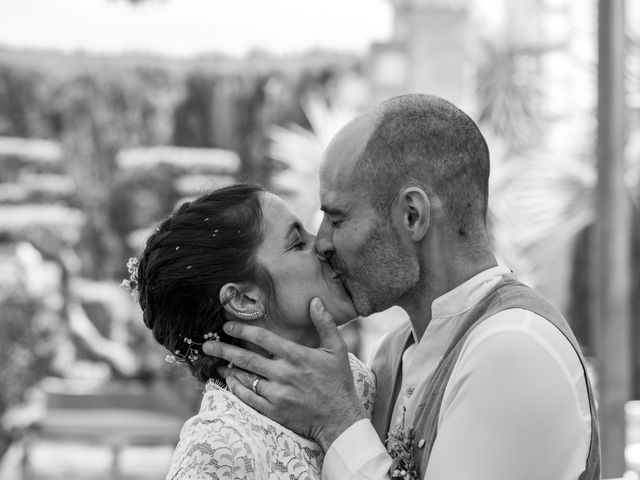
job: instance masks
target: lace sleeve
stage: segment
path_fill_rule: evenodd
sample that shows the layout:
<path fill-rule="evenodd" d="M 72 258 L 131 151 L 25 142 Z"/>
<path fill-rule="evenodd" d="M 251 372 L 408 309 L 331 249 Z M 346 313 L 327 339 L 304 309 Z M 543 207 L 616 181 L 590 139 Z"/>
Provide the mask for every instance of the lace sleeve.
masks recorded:
<path fill-rule="evenodd" d="M 372 418 L 374 403 L 375 402 L 376 388 L 375 377 L 368 367 L 356 357 L 352 354 L 349 354 L 350 365 L 353 375 L 354 383 L 356 390 L 367 413 L 370 419 Z"/>
<path fill-rule="evenodd" d="M 169 473 L 165 480 L 222 480 L 251 479 L 255 478 L 255 459 L 250 446 L 237 429 L 226 420 L 223 425 L 220 421 L 207 419 L 197 416 L 188 421 L 181 433 L 180 441 L 175 451 Z"/>

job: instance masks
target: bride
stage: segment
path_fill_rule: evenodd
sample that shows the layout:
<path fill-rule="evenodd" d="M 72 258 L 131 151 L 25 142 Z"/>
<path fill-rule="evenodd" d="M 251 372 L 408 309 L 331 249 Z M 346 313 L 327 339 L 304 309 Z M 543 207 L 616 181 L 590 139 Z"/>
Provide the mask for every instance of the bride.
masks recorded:
<path fill-rule="evenodd" d="M 314 237 L 303 229 L 299 221 L 280 198 L 255 186 L 237 185 L 220 189 L 183 204 L 176 212 L 159 225 L 148 239 L 142 258 L 130 260 L 130 287 L 137 292 L 145 324 L 152 332 L 156 340 L 168 349 L 167 361 L 183 362 L 204 385 L 204 393 L 199 413 L 184 423 L 167 478 L 171 480 L 201 479 L 320 479 L 324 453 L 318 444 L 298 435 L 247 406 L 229 391 L 216 370 L 224 361 L 202 354 L 200 347 L 208 338 L 233 344 L 235 340 L 224 333 L 222 326 L 227 320 L 234 319 L 262 326 L 288 339 L 309 347 L 317 347 L 320 340 L 308 314 L 311 298 L 320 297 L 339 325 L 357 316 L 350 298 L 327 264 L 320 261 L 313 249 Z M 371 373 L 358 359 L 349 355 L 355 387 L 367 412 L 371 417 L 375 393 L 375 380 Z"/>

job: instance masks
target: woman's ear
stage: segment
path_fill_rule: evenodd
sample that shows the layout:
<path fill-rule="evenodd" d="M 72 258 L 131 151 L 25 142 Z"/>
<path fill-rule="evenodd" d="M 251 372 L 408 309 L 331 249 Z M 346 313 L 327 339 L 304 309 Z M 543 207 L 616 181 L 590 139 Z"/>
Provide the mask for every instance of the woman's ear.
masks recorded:
<path fill-rule="evenodd" d="M 394 215 L 399 221 L 402 229 L 408 234 L 412 241 L 420 241 L 426 234 L 430 225 L 432 210 L 432 205 L 426 192 L 421 187 L 405 187 L 398 196 L 394 206 Z"/>
<path fill-rule="evenodd" d="M 219 293 L 220 301 L 226 311 L 235 316 L 242 319 L 258 319 L 263 317 L 265 312 L 263 301 L 264 296 L 259 288 L 255 284 L 249 283 L 237 284 L 239 283 L 227 283 L 221 288 Z"/>

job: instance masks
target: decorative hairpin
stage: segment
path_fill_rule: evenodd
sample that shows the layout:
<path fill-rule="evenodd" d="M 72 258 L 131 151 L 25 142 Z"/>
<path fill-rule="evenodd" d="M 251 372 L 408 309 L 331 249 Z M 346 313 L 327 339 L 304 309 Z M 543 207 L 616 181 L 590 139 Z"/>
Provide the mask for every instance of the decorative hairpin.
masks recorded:
<path fill-rule="evenodd" d="M 131 257 L 127 262 L 127 267 L 129 274 L 129 279 L 125 279 L 121 282 L 120 286 L 130 291 L 131 295 L 135 298 L 138 292 L 139 288 L 138 273 L 139 259 L 135 257 Z"/>
<path fill-rule="evenodd" d="M 204 341 L 200 343 L 193 340 L 187 337 L 183 337 L 183 343 L 187 344 L 187 349 L 186 353 L 182 354 L 180 349 L 175 350 L 174 354 L 169 354 L 165 356 L 165 361 L 168 363 L 184 362 L 188 363 L 192 363 L 198 359 L 201 352 L 199 347 L 203 345 L 203 343 L 210 340 L 216 341 L 220 341 L 220 337 L 218 333 L 209 332 L 203 335 Z"/>

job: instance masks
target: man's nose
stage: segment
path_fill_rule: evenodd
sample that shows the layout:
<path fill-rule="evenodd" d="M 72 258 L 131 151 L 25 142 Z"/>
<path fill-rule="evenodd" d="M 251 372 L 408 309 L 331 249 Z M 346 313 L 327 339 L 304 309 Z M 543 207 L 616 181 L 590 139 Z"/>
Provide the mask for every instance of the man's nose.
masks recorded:
<path fill-rule="evenodd" d="M 335 250 L 332 240 L 331 233 L 330 229 L 329 229 L 325 220 L 323 220 L 319 228 L 315 242 L 314 246 L 316 253 L 320 258 L 322 260 L 328 260 L 333 254 Z"/>

